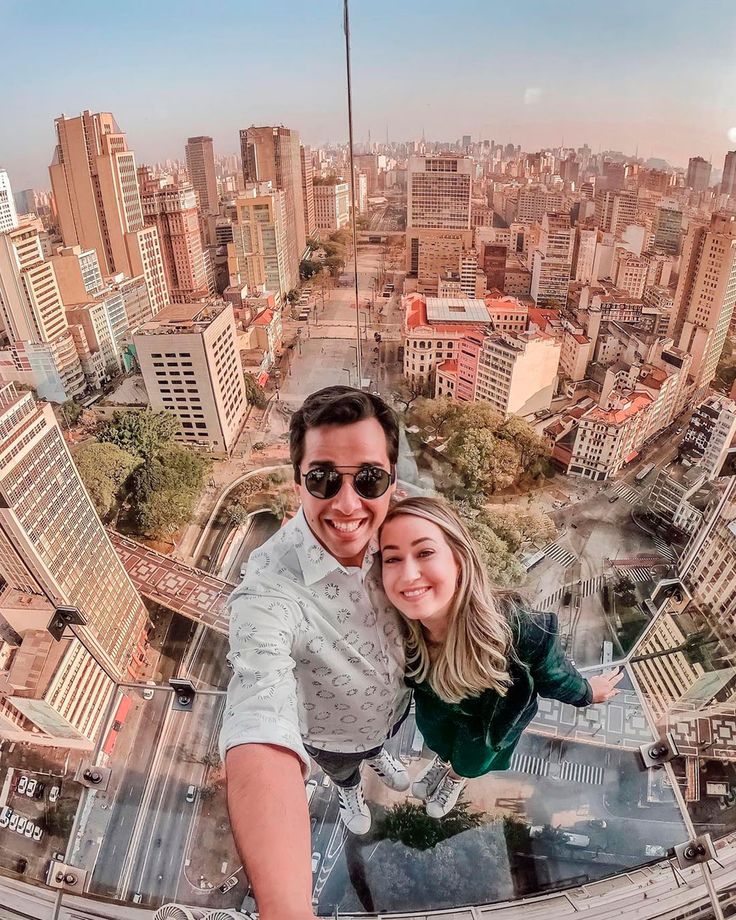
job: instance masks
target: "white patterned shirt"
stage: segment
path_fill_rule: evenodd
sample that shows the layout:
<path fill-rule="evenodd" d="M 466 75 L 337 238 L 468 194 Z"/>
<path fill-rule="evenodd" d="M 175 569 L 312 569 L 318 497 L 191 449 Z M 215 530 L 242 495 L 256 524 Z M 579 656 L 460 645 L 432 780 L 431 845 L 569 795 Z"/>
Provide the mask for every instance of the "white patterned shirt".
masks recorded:
<path fill-rule="evenodd" d="M 404 682 L 404 641 L 400 616 L 383 594 L 376 544 L 369 545 L 362 567 L 345 568 L 314 537 L 301 510 L 278 533 L 250 555 L 244 580 L 230 597 L 230 651 L 227 657 L 233 668 L 220 737 L 220 748 L 223 758 L 228 749 L 244 743 L 271 744 L 290 749 L 301 758 L 306 773 L 310 765 L 303 743 L 318 749 L 350 753 L 379 747 L 408 707 L 410 692 Z"/>

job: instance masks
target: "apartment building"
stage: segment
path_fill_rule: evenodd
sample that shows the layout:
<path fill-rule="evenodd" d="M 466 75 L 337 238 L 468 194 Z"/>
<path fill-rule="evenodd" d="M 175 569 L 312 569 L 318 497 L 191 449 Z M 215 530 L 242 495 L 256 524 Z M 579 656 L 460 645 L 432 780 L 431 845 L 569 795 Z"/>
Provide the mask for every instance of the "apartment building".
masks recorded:
<path fill-rule="evenodd" d="M 605 406 L 596 406 L 585 412 L 579 420 L 567 472 L 572 475 L 578 475 L 597 481 L 605 480 L 614 476 L 625 463 L 633 459 L 649 427 L 649 414 L 654 401 L 648 393 L 624 390 L 615 390 L 610 393 Z"/>
<path fill-rule="evenodd" d="M 615 234 L 622 233 L 626 226 L 636 223 L 637 211 L 637 198 L 636 193 L 622 190 L 615 191 L 604 189 L 597 189 L 594 197 L 595 211 L 595 223 L 601 230 Z"/>
<path fill-rule="evenodd" d="M 560 356 L 560 343 L 546 334 L 535 332 L 510 332 L 501 334 L 494 333 L 485 337 L 483 347 L 478 356 L 475 399 L 488 401 L 504 415 L 512 414 L 524 416 L 549 408 L 555 392 Z"/>
<path fill-rule="evenodd" d="M 12 658 L 0 691 L 0 724 L 4 736 L 38 743 L 90 749 L 98 738 L 114 682 L 137 675 L 148 623 L 146 611 L 111 544 L 80 479 L 50 405 L 37 404 L 31 393 L 17 393 L 12 383 L 0 388 L 0 572 L 5 583 L 0 594 L 0 611 L 9 628 L 0 639 L 0 645 L 9 644 Z M 54 641 L 46 630 L 56 607 L 64 605 L 78 608 L 87 624 L 74 627 L 79 638 Z"/>
<path fill-rule="evenodd" d="M 166 410 L 176 416 L 181 426 L 180 439 L 189 444 L 201 447 L 221 455 L 229 454 L 240 432 L 247 408 L 244 379 L 236 336 L 236 330 L 232 306 L 223 302 L 172 305 L 134 333 L 133 340 L 151 407 L 154 411 Z"/>
<path fill-rule="evenodd" d="M 13 194 L 8 175 L 5 169 L 0 168 L 0 233 L 15 229 L 18 225 L 18 221 Z"/>
<path fill-rule="evenodd" d="M 736 436 L 736 403 L 731 399 L 722 395 L 712 394 L 695 408 L 681 442 L 679 453 L 700 470 L 707 479 L 717 476 L 728 450 L 732 445 Z"/>
<path fill-rule="evenodd" d="M 645 287 L 647 283 L 649 268 L 649 263 L 645 260 L 626 250 L 620 250 L 617 257 L 613 279 L 616 288 L 638 299 L 643 297 Z"/>
<path fill-rule="evenodd" d="M 341 229 L 349 224 L 350 218 L 350 187 L 348 182 L 333 180 L 316 180 L 313 185 L 313 193 L 315 220 L 316 229 L 329 232 Z"/>
<path fill-rule="evenodd" d="M 569 215 L 557 213 L 549 214 L 545 213 L 535 235 L 535 241 L 531 259 L 531 297 L 539 307 L 564 308 L 567 302 L 568 289 L 571 275 L 575 236 L 575 229 L 571 227 Z"/>

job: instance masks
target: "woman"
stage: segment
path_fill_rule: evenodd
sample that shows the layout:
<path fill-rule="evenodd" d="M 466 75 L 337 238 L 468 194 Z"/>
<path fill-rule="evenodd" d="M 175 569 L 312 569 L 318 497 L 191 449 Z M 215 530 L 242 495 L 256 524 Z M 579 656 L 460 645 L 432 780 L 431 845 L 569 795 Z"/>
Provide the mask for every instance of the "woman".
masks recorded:
<path fill-rule="evenodd" d="M 452 811 L 468 779 L 507 768 L 523 730 L 536 714 L 539 695 L 581 707 L 608 700 L 618 692 L 615 687 L 623 675 L 615 670 L 586 680 L 565 656 L 557 638 L 557 616 L 527 610 L 519 596 L 492 591 L 481 555 L 465 525 L 451 507 L 438 499 L 420 497 L 403 500 L 391 508 L 380 532 L 383 584 L 387 596 L 408 622 L 407 681 L 415 690 L 417 725 L 436 757 L 412 784 L 412 794 L 426 801 L 427 814 L 438 819 Z"/>

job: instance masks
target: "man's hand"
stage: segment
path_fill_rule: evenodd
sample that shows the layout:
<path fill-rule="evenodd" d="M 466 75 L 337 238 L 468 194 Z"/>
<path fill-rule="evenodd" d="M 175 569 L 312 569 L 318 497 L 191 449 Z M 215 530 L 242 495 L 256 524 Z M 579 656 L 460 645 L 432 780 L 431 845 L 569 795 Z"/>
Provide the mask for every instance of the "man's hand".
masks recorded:
<path fill-rule="evenodd" d="M 614 669 L 587 679 L 593 691 L 593 703 L 599 703 L 604 702 L 616 696 L 620 691 L 616 689 L 616 685 L 622 680 L 624 674 L 621 669 Z"/>

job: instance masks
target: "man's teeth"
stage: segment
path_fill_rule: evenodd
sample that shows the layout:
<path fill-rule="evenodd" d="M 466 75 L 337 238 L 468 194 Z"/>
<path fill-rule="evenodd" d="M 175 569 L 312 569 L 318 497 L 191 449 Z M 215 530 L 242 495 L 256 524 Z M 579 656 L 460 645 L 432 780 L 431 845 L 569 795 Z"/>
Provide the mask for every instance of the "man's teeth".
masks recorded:
<path fill-rule="evenodd" d="M 408 598 L 412 598 L 420 596 L 427 592 L 430 588 L 421 588 L 408 591 L 402 592 L 404 596 Z"/>
<path fill-rule="evenodd" d="M 331 521 L 332 526 L 339 531 L 345 533 L 355 532 L 362 523 L 362 521 L 339 523 L 335 521 Z"/>

